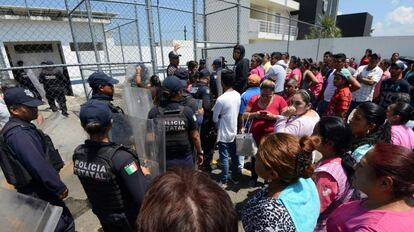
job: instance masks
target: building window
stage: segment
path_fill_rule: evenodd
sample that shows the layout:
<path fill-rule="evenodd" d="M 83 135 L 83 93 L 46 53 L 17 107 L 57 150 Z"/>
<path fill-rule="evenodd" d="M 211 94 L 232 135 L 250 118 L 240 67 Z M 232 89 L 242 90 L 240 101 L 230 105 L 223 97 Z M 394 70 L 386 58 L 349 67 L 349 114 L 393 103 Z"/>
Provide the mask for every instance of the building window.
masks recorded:
<path fill-rule="evenodd" d="M 18 44 L 13 46 L 16 53 L 20 54 L 23 53 L 51 53 L 53 52 L 53 48 L 52 44 Z"/>
<path fill-rule="evenodd" d="M 78 50 L 81 51 L 92 51 L 94 50 L 93 43 L 89 42 L 81 42 L 76 44 L 78 44 Z M 101 42 L 97 42 L 96 44 L 97 50 L 103 50 L 103 43 Z M 75 51 L 75 45 L 72 41 L 70 44 L 71 51 Z"/>

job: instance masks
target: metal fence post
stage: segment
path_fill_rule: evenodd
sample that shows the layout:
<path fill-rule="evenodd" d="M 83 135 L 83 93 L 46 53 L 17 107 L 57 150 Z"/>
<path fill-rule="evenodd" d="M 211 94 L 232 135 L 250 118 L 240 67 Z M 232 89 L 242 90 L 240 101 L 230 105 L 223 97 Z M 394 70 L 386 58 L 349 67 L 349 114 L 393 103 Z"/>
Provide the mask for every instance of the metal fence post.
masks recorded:
<path fill-rule="evenodd" d="M 77 63 L 81 63 L 81 58 L 79 52 L 78 44 L 74 33 L 72 21 L 72 16 L 73 15 L 69 14 L 69 10 L 67 0 L 65 0 L 66 12 L 67 10 L 68 16 L 69 25 L 70 29 L 72 38 L 74 45 L 77 61 Z M 88 100 L 88 93 L 87 88 L 85 83 L 85 79 L 82 67 L 78 67 L 80 71 L 82 82 L 83 87 L 84 89 L 85 99 Z"/>
<path fill-rule="evenodd" d="M 206 7 L 206 0 L 202 0 L 203 2 L 203 40 L 206 41 L 207 41 L 207 24 Z M 206 59 L 207 55 L 207 49 L 206 51 L 207 46 L 207 42 L 204 42 L 203 59 Z"/>
<path fill-rule="evenodd" d="M 137 42 L 139 49 L 139 53 L 140 61 L 143 61 L 142 52 L 141 42 L 140 35 L 139 26 L 138 15 L 138 11 L 136 1 L 134 1 L 135 5 L 134 3 L 135 19 L 135 21 L 137 33 Z"/>
<path fill-rule="evenodd" d="M 163 68 L 165 67 L 164 60 L 164 50 L 163 45 L 162 34 L 160 15 L 160 7 L 159 0 L 157 0 L 157 12 L 158 24 L 159 38 L 159 42 L 161 53 L 161 63 Z"/>
<path fill-rule="evenodd" d="M 193 46 L 194 56 L 194 60 L 197 60 L 197 24 L 196 20 L 197 8 L 197 0 L 193 0 L 193 13 L 192 11 L 193 17 Z"/>
<path fill-rule="evenodd" d="M 90 0 L 86 0 L 85 2 L 87 11 L 88 19 L 88 23 L 91 35 L 91 38 L 94 50 L 95 58 L 97 63 L 101 63 L 100 55 L 99 55 L 96 43 L 95 32 L 93 28 L 92 21 L 92 12 L 90 2 Z M 97 65 L 99 71 L 102 71 L 101 66 L 99 65 Z"/>
<path fill-rule="evenodd" d="M 237 29 L 236 27 L 237 44 L 240 44 L 240 22 L 241 6 L 241 1 L 239 0 L 237 0 Z"/>
<path fill-rule="evenodd" d="M 111 61 L 110 60 L 110 58 L 107 42 L 107 38 L 104 26 L 102 23 L 102 27 L 104 39 L 105 52 L 106 56 L 106 60 L 109 64 Z M 112 75 L 112 69 L 110 64 L 109 65 L 109 73 L 111 77 Z"/>
<path fill-rule="evenodd" d="M 288 33 L 287 48 L 287 53 L 289 53 L 290 44 L 291 28 L 291 15 L 289 11 L 288 10 L 289 18 L 289 22 Z"/>
<path fill-rule="evenodd" d="M 118 23 L 118 30 L 120 45 L 122 58 L 122 62 L 125 63 L 125 57 L 123 48 L 123 44 L 121 32 L 121 28 Z M 124 63 L 124 69 L 126 73 L 126 68 Z"/>
<path fill-rule="evenodd" d="M 156 56 L 154 46 L 155 48 L 154 40 L 153 42 L 154 37 L 153 26 L 154 26 L 153 22 L 152 9 L 152 1 L 150 0 L 146 0 L 146 8 L 148 27 L 149 44 L 151 55 L 151 63 L 153 67 L 153 72 L 155 75 L 157 70 L 156 63 Z"/>

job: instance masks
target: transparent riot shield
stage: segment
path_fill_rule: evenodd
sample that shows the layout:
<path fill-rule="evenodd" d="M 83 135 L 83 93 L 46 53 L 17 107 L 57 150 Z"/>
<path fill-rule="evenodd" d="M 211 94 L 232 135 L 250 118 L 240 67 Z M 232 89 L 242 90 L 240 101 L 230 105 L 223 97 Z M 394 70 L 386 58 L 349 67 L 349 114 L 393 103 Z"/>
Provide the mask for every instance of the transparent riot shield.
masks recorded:
<path fill-rule="evenodd" d="M 139 118 L 122 114 L 117 114 L 117 116 L 128 122 L 128 128 L 125 127 L 123 131 L 122 128 L 111 129 L 113 142 L 124 145 L 136 151 L 140 159 L 141 164 L 149 168 L 151 173 L 151 176 L 154 177 L 165 171 L 165 133 L 164 128 L 155 124 L 153 120 Z M 113 127 L 117 126 L 114 121 Z M 124 141 L 124 143 L 117 142 L 119 141 Z"/>
<path fill-rule="evenodd" d="M 0 188 L 0 223 L 2 232 L 51 232 L 55 229 L 63 210 L 61 207 L 54 206 L 45 201 L 25 195 L 12 191 Z"/>
<path fill-rule="evenodd" d="M 146 119 L 148 118 L 148 114 L 150 110 L 153 106 L 153 102 L 151 93 L 149 89 L 134 87 L 130 85 L 126 82 L 124 88 L 124 92 L 123 96 L 124 104 L 126 107 L 126 114 L 130 115 L 131 116 L 139 118 Z"/>
<path fill-rule="evenodd" d="M 28 69 L 30 70 L 27 70 L 27 74 L 33 84 L 40 95 L 42 97 L 43 101 L 46 101 L 46 94 L 44 89 L 43 84 L 40 83 L 38 79 L 34 73 L 32 69 Z"/>
<path fill-rule="evenodd" d="M 136 71 L 136 67 L 139 66 L 141 67 L 141 81 L 144 87 L 149 81 L 150 77 L 152 74 L 152 72 L 150 68 L 143 64 L 131 64 L 127 66 L 125 77 L 126 82 L 130 83 L 131 86 L 137 87 L 137 86 L 134 79 L 135 79 Z"/>

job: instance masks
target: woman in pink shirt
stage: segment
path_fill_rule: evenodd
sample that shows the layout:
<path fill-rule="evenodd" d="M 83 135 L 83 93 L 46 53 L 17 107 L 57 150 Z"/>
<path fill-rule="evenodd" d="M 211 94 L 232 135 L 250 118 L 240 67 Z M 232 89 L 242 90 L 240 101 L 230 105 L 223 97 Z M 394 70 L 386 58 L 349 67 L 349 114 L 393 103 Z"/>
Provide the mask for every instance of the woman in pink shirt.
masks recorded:
<path fill-rule="evenodd" d="M 289 63 L 289 67 L 292 71 L 286 76 L 286 80 L 287 80 L 291 78 L 295 79 L 298 83 L 299 88 L 301 85 L 302 76 L 302 72 L 300 68 L 301 67 L 301 63 L 300 58 L 296 57 L 297 56 L 292 56 Z"/>
<path fill-rule="evenodd" d="M 260 76 L 261 79 L 263 79 L 265 75 L 265 72 L 261 64 L 262 64 L 262 59 L 259 55 L 255 54 L 253 54 L 251 60 L 251 66 L 250 75 L 255 74 L 259 76 Z"/>
<path fill-rule="evenodd" d="M 386 112 L 387 120 L 391 125 L 391 143 L 396 145 L 400 145 L 408 148 L 412 150 L 414 149 L 414 131 L 410 128 L 405 125 L 409 120 L 414 120 L 414 110 L 412 106 L 407 103 L 403 102 L 398 102 L 388 106 Z"/>
<path fill-rule="evenodd" d="M 349 162 L 349 155 L 345 153 L 349 150 L 352 137 L 352 133 L 348 125 L 339 117 L 322 117 L 318 124 L 316 124 L 313 135 L 318 136 L 321 140 L 321 144 L 315 149 L 322 154 L 322 159 L 317 163 L 313 179 L 314 180 L 318 190 L 320 202 L 320 213 L 315 231 L 326 231 L 326 222 L 330 214 L 341 205 L 349 201 L 351 198 L 353 191 L 351 184 L 352 167 L 353 163 Z"/>
<path fill-rule="evenodd" d="M 367 153 L 355 167 L 355 177 L 353 180 L 354 187 L 367 195 L 367 199 L 359 201 L 355 201 L 344 204 L 332 213 L 328 219 L 327 226 L 327 231 L 332 232 L 340 231 L 345 232 L 365 231 L 398 232 L 409 232 L 413 231 L 414 225 L 414 208 L 412 204 L 412 198 L 414 191 L 414 152 L 404 147 L 396 145 L 383 143 L 377 145 Z"/>

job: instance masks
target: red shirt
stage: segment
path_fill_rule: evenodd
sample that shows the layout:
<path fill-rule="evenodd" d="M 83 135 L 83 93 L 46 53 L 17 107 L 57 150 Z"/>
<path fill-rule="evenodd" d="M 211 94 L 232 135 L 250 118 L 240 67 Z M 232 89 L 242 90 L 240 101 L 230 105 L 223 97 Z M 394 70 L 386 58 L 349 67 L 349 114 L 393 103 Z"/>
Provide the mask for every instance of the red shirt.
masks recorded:
<path fill-rule="evenodd" d="M 284 99 L 280 96 L 274 94 L 273 100 L 265 109 L 261 108 L 258 103 L 260 95 L 252 97 L 248 102 L 248 106 L 251 107 L 251 112 L 265 111 L 273 114 L 274 115 L 279 115 L 282 110 L 288 106 Z M 254 119 L 251 125 L 250 133 L 251 132 L 258 146 L 263 136 L 273 133 L 274 129 L 274 125 L 276 120 Z"/>
<path fill-rule="evenodd" d="M 365 57 L 361 58 L 359 67 L 360 66 L 365 65 L 368 65 L 369 61 L 369 58 L 364 56 Z"/>
<path fill-rule="evenodd" d="M 345 120 L 346 115 L 352 100 L 352 94 L 348 86 L 346 86 L 340 89 L 336 89 L 334 94 L 325 112 L 325 116 L 338 116 Z"/>

